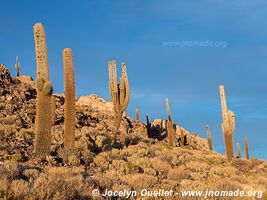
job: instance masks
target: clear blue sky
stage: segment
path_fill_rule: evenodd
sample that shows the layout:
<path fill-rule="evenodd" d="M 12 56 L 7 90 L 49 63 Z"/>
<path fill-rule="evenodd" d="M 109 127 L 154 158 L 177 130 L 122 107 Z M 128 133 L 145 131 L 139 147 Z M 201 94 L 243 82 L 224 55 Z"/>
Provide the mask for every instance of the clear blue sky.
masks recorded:
<path fill-rule="evenodd" d="M 63 75 L 62 50 L 66 47 L 71 47 L 73 51 L 77 91 L 77 96 L 95 93 L 108 100 L 108 80 L 107 61 L 116 58 L 117 63 L 126 62 L 130 81 L 131 93 L 131 100 L 127 110 L 130 116 L 134 117 L 134 111 L 137 106 L 144 121 L 146 113 L 153 119 L 158 118 L 166 118 L 165 100 L 168 96 L 174 121 L 191 131 L 205 137 L 205 125 L 209 123 L 216 151 L 224 153 L 223 137 L 220 126 L 221 122 L 221 112 L 218 88 L 221 83 L 225 85 L 228 107 L 236 113 L 236 130 L 234 134 L 235 142 L 240 142 L 243 150 L 243 140 L 246 135 L 249 139 L 250 151 L 252 156 L 267 160 L 267 57 L 267 2 L 263 0 L 236 0 L 232 1 L 216 0 L 195 1 L 191 0 L 147 1 L 120 0 L 116 1 L 86 0 L 54 0 L 38 1 L 0 0 L 0 63 L 6 64 L 15 75 L 13 67 L 16 55 L 20 56 L 22 74 L 35 76 L 35 62 L 33 32 L 32 28 L 35 22 L 42 22 L 46 31 L 51 78 L 56 93 L 63 93 Z M 200 43 L 206 41 L 213 44 L 205 47 Z M 224 45 L 217 46 L 217 41 Z"/>

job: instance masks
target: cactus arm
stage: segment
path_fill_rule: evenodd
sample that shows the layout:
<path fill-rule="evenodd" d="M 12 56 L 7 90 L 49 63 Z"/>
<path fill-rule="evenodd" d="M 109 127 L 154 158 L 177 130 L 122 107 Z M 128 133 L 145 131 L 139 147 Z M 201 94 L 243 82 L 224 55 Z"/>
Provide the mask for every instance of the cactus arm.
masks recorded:
<path fill-rule="evenodd" d="M 234 133 L 235 127 L 235 115 L 233 111 L 229 110 L 227 110 L 227 114 L 229 123 L 229 134 L 233 135 L 232 134 Z"/>
<path fill-rule="evenodd" d="M 112 62 L 111 60 L 112 68 L 112 74 L 113 88 L 114 92 L 117 92 L 118 94 L 118 83 L 117 78 L 116 63 L 114 59 Z"/>
<path fill-rule="evenodd" d="M 127 76 L 125 79 L 125 89 L 126 87 L 125 92 L 125 97 L 124 110 L 126 109 L 129 103 L 130 97 L 130 90 L 128 78 Z"/>
<path fill-rule="evenodd" d="M 43 92 L 44 95 L 51 95 L 52 93 L 52 84 L 49 82 L 45 82 L 43 88 L 42 92 Z"/>
<path fill-rule="evenodd" d="M 123 109 L 125 105 L 125 100 L 124 102 L 125 98 L 125 82 L 123 77 L 120 78 L 119 92 L 120 90 L 119 95 L 119 102 L 121 105 L 122 109 Z"/>
<path fill-rule="evenodd" d="M 109 85 L 109 89 L 110 97 L 110 102 L 112 102 L 113 94 L 114 90 L 113 83 L 112 79 L 113 81 L 113 70 L 112 63 L 110 60 L 108 63 L 109 78 L 109 83 L 108 81 Z"/>
<path fill-rule="evenodd" d="M 109 90 L 110 98 L 110 102 L 112 102 L 112 98 L 113 94 L 112 96 L 113 92 L 112 82 L 110 81 L 108 82 L 109 86 Z"/>
<path fill-rule="evenodd" d="M 36 85 L 37 91 L 41 92 L 42 91 L 44 86 L 44 82 L 42 78 L 38 77 L 37 77 L 36 81 Z"/>
<path fill-rule="evenodd" d="M 123 87 L 124 89 L 124 97 L 121 102 L 122 106 L 122 109 L 125 110 L 126 110 L 127 107 L 129 102 L 130 97 L 130 93 L 129 82 L 128 80 L 126 67 L 125 63 L 122 63 L 122 79 L 120 79 L 124 81 L 120 83 L 124 85 Z"/>

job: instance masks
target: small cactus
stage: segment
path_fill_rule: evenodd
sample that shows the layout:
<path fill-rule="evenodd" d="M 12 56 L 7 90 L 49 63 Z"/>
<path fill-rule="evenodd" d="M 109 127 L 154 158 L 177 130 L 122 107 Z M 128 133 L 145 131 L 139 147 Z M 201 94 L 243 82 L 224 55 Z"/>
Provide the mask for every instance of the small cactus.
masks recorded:
<path fill-rule="evenodd" d="M 205 128 L 206 128 L 207 137 L 208 141 L 209 150 L 213 150 L 212 143 L 211 134 L 210 129 L 208 125 L 207 124 Z"/>
<path fill-rule="evenodd" d="M 137 107 L 136 109 L 136 121 L 140 121 L 139 115 L 139 111 Z"/>
<path fill-rule="evenodd" d="M 128 79 L 127 75 L 126 66 L 123 62 L 122 65 L 122 75 L 120 79 L 120 84 L 118 84 L 117 77 L 116 67 L 116 63 L 113 59 L 113 61 L 108 62 L 109 76 L 109 81 L 110 99 L 113 104 L 113 108 L 115 113 L 115 126 L 118 130 L 119 129 L 122 118 L 123 113 L 126 109 L 128 105 L 130 97 L 130 92 Z"/>
<path fill-rule="evenodd" d="M 46 45 L 45 34 L 44 29 L 41 23 L 37 23 L 34 27 L 35 51 L 36 55 L 37 75 L 36 81 L 37 95 L 36 105 L 37 107 L 35 123 L 35 130 L 36 134 L 35 141 L 35 153 L 38 158 L 42 158 L 46 156 L 50 153 L 51 137 L 51 127 L 52 123 L 51 110 L 52 106 L 51 105 L 52 101 L 51 96 L 52 98 L 52 86 L 50 80 L 48 62 L 47 50 Z"/>
<path fill-rule="evenodd" d="M 74 68 L 72 56 L 72 52 L 70 48 L 65 48 L 63 51 L 64 74 L 64 79 L 65 85 L 64 83 L 65 91 L 65 103 L 64 124 L 64 146 L 66 149 L 70 149 L 70 150 L 74 148 L 75 138 L 75 120 L 76 116 L 75 105 L 75 85 L 74 72 Z"/>
<path fill-rule="evenodd" d="M 19 58 L 20 57 L 16 56 L 16 61 L 15 65 L 16 75 L 18 78 L 20 75 L 20 63 Z"/>
<path fill-rule="evenodd" d="M 167 129 L 168 135 L 168 143 L 170 147 L 174 147 L 175 146 L 174 142 L 175 138 L 175 131 L 172 120 L 171 113 L 168 101 L 168 98 L 166 98 L 166 107 L 168 115 Z"/>
<path fill-rule="evenodd" d="M 246 159 L 250 159 L 250 156 L 248 144 L 248 139 L 246 136 L 244 141 L 246 142 L 244 142 L 245 144 Z"/>
<path fill-rule="evenodd" d="M 234 150 L 233 135 L 235 128 L 235 117 L 234 112 L 230 111 L 232 110 L 227 110 L 227 107 L 225 93 L 224 86 L 222 85 L 221 84 L 219 88 L 220 90 L 220 96 L 222 112 L 222 117 L 223 121 L 221 125 L 223 134 L 224 134 L 224 138 L 226 150 L 226 154 L 229 161 L 230 160 L 233 158 L 234 158 Z"/>
<path fill-rule="evenodd" d="M 240 145 L 241 144 L 237 143 L 236 146 L 238 153 L 238 158 L 242 158 L 241 149 L 240 150 Z"/>

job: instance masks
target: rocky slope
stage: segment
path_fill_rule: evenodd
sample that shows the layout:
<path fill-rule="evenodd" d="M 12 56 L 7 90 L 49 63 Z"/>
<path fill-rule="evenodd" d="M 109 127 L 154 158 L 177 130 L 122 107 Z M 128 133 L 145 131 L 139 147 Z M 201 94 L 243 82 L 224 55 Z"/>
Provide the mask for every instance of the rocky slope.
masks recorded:
<path fill-rule="evenodd" d="M 152 123 L 150 138 L 148 138 L 147 128 L 143 123 L 135 121 L 125 113 L 120 129 L 117 131 L 113 125 L 114 118 L 112 108 L 112 104 L 95 95 L 84 96 L 79 98 L 76 103 L 76 135 L 75 150 L 71 156 L 67 156 L 63 148 L 64 100 L 64 95 L 54 94 L 57 100 L 56 119 L 53 128 L 53 137 L 50 156 L 41 161 L 35 160 L 33 148 L 34 140 L 34 123 L 36 109 L 35 105 L 36 91 L 34 87 L 34 83 L 30 77 L 23 77 L 13 78 L 5 66 L 1 64 L 0 72 L 0 198 L 7 199 L 105 199 L 91 195 L 94 188 L 101 192 L 107 189 L 112 190 L 140 190 L 144 188 L 153 190 L 162 189 L 179 191 L 184 190 L 234 190 L 247 190 L 254 189 L 266 192 L 267 178 L 267 163 L 256 159 L 247 160 L 241 159 L 235 159 L 229 163 L 222 155 L 208 150 L 207 141 L 196 134 L 190 134 L 187 130 L 183 129 L 186 134 L 186 144 L 181 146 L 178 140 L 180 136 L 176 134 L 177 142 L 177 147 L 169 149 L 167 143 L 165 121 L 158 119 Z M 168 197 L 168 199 L 179 199 L 183 197 Z M 244 197 L 239 199 L 252 199 Z"/>

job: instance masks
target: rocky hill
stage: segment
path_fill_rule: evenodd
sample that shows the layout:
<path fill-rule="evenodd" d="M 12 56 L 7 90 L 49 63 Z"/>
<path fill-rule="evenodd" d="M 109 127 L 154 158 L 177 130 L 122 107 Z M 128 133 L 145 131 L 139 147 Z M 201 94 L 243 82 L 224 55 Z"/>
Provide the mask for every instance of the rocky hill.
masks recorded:
<path fill-rule="evenodd" d="M 134 120 L 124 113 L 122 124 L 118 131 L 114 126 L 114 116 L 112 108 L 112 104 L 94 94 L 80 97 L 76 103 L 76 133 L 75 150 L 69 157 L 63 149 L 64 95 L 54 94 L 56 102 L 55 122 L 53 126 L 53 136 L 51 150 L 51 154 L 42 160 L 35 160 L 33 147 L 35 135 L 34 128 L 36 109 L 35 103 L 36 93 L 35 87 L 31 77 L 23 76 L 13 78 L 5 66 L 0 64 L 0 199 L 107 199 L 109 198 L 93 195 L 94 188 L 103 193 L 107 190 L 135 190 L 139 191 L 143 189 L 157 190 L 161 189 L 178 191 L 185 190 L 195 190 L 204 191 L 208 188 L 210 190 L 241 190 L 245 191 L 254 190 L 260 191 L 267 192 L 267 162 L 255 159 L 248 160 L 242 159 L 234 159 L 230 162 L 222 155 L 208 149 L 207 141 L 196 134 L 190 132 L 183 128 L 185 134 L 186 142 L 182 145 L 177 141 L 177 145 L 173 149 L 168 148 L 166 124 L 165 120 L 157 119 L 152 123 L 148 133 L 147 126 L 141 122 Z M 181 195 L 166 198 L 169 199 L 182 199 Z M 159 199 L 164 197 L 145 197 L 149 199 Z M 239 199 L 251 199 L 251 197 L 239 197 Z M 140 198 L 131 196 L 134 200 Z M 119 197 L 114 197 L 109 199 L 119 199 Z M 181 137 L 176 134 L 176 138 Z"/>

